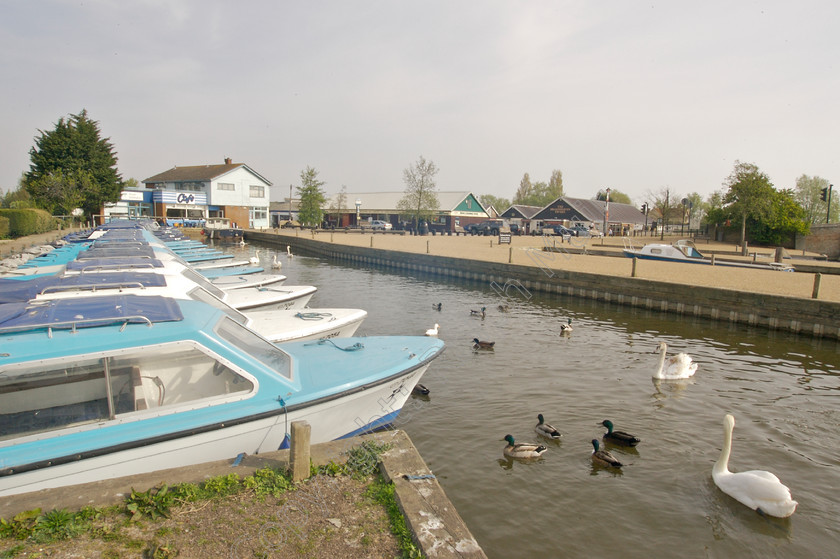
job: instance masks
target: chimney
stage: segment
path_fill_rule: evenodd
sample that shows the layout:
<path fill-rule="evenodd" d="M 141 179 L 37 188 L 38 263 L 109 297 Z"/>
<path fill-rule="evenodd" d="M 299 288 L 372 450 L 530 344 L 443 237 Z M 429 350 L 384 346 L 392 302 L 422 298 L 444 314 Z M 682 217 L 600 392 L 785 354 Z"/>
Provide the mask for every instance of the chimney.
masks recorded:
<path fill-rule="evenodd" d="M 231 158 L 227 157 L 224 160 L 225 164 L 227 165 L 231 165 L 232 163 L 232 162 Z"/>

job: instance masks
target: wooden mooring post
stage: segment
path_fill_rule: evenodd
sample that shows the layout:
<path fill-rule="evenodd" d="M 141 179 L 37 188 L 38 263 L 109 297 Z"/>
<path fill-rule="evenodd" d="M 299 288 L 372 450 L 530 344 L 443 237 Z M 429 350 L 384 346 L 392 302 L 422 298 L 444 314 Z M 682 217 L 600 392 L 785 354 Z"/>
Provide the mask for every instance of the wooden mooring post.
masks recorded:
<path fill-rule="evenodd" d="M 290 457 L 290 463 L 292 476 L 292 480 L 296 482 L 309 478 L 310 472 L 310 449 L 311 427 L 307 421 L 292 421 L 291 426 Z"/>

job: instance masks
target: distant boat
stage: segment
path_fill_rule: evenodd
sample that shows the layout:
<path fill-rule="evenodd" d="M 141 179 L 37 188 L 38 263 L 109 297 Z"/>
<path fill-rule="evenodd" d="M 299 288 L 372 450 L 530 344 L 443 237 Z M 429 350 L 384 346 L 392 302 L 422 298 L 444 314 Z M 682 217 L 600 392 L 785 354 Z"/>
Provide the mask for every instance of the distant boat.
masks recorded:
<path fill-rule="evenodd" d="M 701 254 L 692 241 L 688 240 L 677 240 L 673 244 L 655 243 L 648 244 L 639 249 L 634 248 L 629 239 L 625 239 L 623 253 L 626 257 L 642 259 L 699 264 L 760 269 L 791 272 L 795 271 L 794 267 L 780 263 L 754 263 L 717 259 L 713 260 Z"/>
<path fill-rule="evenodd" d="M 219 217 L 211 217 L 207 218 L 202 233 L 208 238 L 222 240 L 233 240 L 238 241 L 243 238 L 244 230 L 233 225 L 229 218 Z"/>

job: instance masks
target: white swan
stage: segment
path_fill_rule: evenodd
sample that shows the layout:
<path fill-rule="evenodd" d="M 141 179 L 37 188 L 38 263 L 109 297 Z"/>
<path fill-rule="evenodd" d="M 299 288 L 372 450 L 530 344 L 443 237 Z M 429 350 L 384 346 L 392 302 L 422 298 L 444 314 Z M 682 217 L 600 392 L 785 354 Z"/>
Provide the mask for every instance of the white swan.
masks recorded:
<path fill-rule="evenodd" d="M 750 508 L 764 514 L 783 518 L 791 516 L 799 503 L 791 498 L 790 490 L 772 473 L 765 471 L 757 470 L 733 473 L 728 470 L 728 463 L 730 455 L 733 429 L 735 421 L 733 415 L 727 414 L 724 419 L 724 444 L 719 458 L 713 468 L 712 474 L 715 484 L 725 493 Z"/>
<path fill-rule="evenodd" d="M 291 245 L 287 245 L 287 257 L 291 258 L 291 257 L 295 256 L 291 253 L 290 246 Z"/>
<path fill-rule="evenodd" d="M 255 250 L 255 255 L 249 258 L 249 262 L 252 264 L 258 264 L 260 263 L 259 254 L 259 250 Z"/>
<path fill-rule="evenodd" d="M 440 325 L 436 323 L 432 329 L 428 329 L 425 333 L 426 336 L 431 336 L 436 337 L 438 334 L 439 326 Z"/>
<path fill-rule="evenodd" d="M 653 377 L 657 379 L 685 379 L 693 376 L 697 369 L 698 365 L 692 362 L 692 358 L 688 355 L 684 353 L 680 353 L 671 357 L 666 361 L 667 344 L 664 342 L 660 342 L 656 351 L 660 353 L 659 367 Z"/>
<path fill-rule="evenodd" d="M 276 269 L 280 269 L 282 266 L 282 262 L 277 260 L 277 256 L 275 253 L 273 257 L 272 267 Z"/>

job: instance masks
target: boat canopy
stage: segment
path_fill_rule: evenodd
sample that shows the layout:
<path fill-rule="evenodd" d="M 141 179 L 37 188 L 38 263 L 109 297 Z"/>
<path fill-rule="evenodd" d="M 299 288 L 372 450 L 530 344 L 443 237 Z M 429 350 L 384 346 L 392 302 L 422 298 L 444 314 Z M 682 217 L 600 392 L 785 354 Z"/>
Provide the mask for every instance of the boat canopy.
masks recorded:
<path fill-rule="evenodd" d="M 0 304 L 20 302 L 26 302 L 42 294 L 71 289 L 97 289 L 121 287 L 166 287 L 166 281 L 164 276 L 157 274 L 129 271 L 116 271 L 97 274 L 88 274 L 65 276 L 45 276 L 22 282 L 18 280 L 0 278 Z"/>
<path fill-rule="evenodd" d="M 120 267 L 124 268 L 129 267 L 146 267 L 163 268 L 164 264 L 158 258 L 130 257 L 121 257 L 119 258 L 97 258 L 80 261 L 78 260 L 67 263 L 66 269 L 74 271 L 82 271 L 89 268 L 110 268 L 112 269 Z"/>
<path fill-rule="evenodd" d="M 184 318 L 178 303 L 172 298 L 157 296 L 146 296 L 121 294 L 69 299 L 39 300 L 26 303 L 11 303 L 0 306 L 0 332 L 5 330 L 14 331 L 49 327 L 58 328 L 71 328 L 96 326 L 116 322 L 157 322 L 180 321 Z"/>

